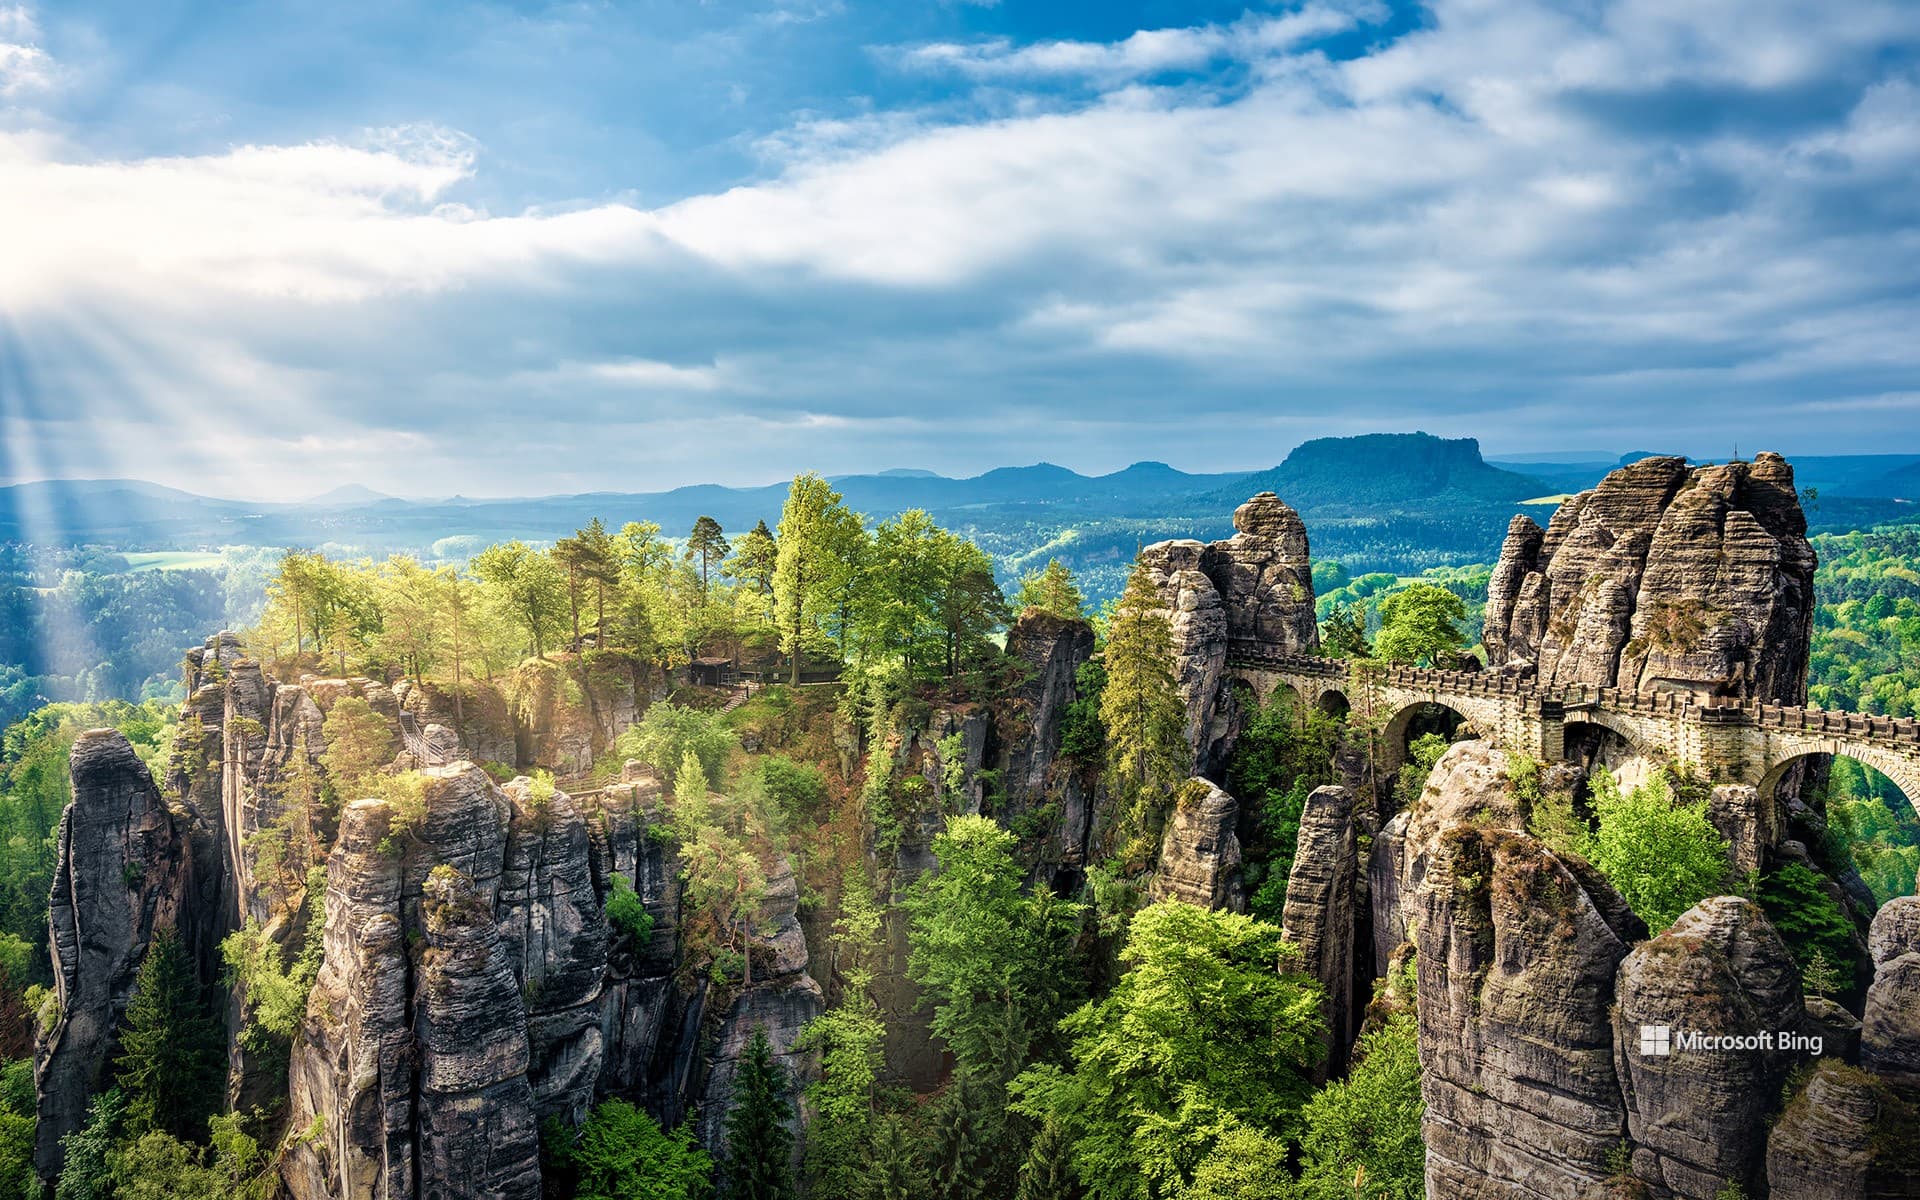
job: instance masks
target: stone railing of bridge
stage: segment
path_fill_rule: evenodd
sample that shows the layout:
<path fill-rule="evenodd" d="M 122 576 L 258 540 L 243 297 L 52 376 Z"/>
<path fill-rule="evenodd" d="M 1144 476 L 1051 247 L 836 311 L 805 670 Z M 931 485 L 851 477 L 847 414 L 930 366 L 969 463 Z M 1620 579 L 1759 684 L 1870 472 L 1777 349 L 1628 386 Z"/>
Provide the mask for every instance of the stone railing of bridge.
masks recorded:
<path fill-rule="evenodd" d="M 1564 756 L 1567 728 L 1598 725 L 1625 739 L 1636 752 L 1692 764 L 1716 781 L 1748 783 L 1769 791 L 1789 764 L 1810 754 L 1846 755 L 1872 766 L 1889 776 L 1911 799 L 1920 799 L 1920 721 L 1748 700 L 1717 700 L 1682 691 L 1642 692 L 1614 687 L 1539 688 L 1530 680 L 1507 674 L 1437 670 L 1398 664 L 1355 664 L 1345 660 L 1271 651 L 1256 644 L 1235 642 L 1228 648 L 1227 670 L 1251 685 L 1263 700 L 1283 683 L 1307 704 L 1325 707 L 1336 694 L 1343 710 L 1359 701 L 1382 720 L 1387 768 L 1397 767 L 1409 721 L 1422 705 L 1438 703 L 1454 710 L 1494 744 L 1548 761 Z"/>

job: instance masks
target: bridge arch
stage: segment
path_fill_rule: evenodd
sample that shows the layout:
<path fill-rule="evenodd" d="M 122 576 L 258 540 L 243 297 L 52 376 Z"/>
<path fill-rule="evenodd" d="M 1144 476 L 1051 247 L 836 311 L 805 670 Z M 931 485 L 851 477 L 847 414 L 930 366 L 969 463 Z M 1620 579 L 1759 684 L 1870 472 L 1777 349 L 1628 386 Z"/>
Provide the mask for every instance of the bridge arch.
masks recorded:
<path fill-rule="evenodd" d="M 1473 724 L 1471 716 L 1444 700 L 1421 698 L 1400 705 L 1382 728 L 1380 743 L 1380 767 L 1390 776 L 1407 762 L 1412 742 L 1424 734 L 1435 734 L 1450 742 L 1457 738 L 1461 730 Z"/>
<path fill-rule="evenodd" d="M 1920 816 L 1920 766 L 1906 757 L 1869 744 L 1863 744 L 1840 738 L 1795 740 L 1797 744 L 1781 748 L 1769 763 L 1757 787 L 1762 800 L 1771 801 L 1782 779 L 1794 765 L 1818 756 L 1845 757 L 1872 768 L 1887 778 L 1905 799 L 1910 815 Z"/>
<path fill-rule="evenodd" d="M 1314 707 L 1322 714 L 1342 721 L 1346 720 L 1351 711 L 1351 702 L 1343 689 L 1336 687 L 1327 687 L 1321 691 L 1314 701 Z"/>

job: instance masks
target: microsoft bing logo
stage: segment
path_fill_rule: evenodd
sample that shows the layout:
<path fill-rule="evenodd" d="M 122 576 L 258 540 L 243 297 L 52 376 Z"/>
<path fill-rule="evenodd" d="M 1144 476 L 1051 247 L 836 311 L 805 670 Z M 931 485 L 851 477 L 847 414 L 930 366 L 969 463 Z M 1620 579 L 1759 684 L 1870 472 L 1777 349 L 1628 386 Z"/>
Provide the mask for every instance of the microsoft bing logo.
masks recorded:
<path fill-rule="evenodd" d="M 1641 1025 L 1639 1033 L 1640 1055 L 1666 1057 L 1671 1055 L 1671 1033 L 1669 1025 Z"/>

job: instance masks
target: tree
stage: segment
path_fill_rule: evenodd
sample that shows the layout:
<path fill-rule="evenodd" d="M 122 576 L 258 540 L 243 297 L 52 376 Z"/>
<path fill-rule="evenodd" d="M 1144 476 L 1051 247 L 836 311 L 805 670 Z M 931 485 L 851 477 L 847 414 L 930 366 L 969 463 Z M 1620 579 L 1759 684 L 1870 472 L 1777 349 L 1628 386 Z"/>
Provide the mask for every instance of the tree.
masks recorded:
<path fill-rule="evenodd" d="M 1179 1194 L 1179 1200 L 1300 1200 L 1301 1194 L 1292 1182 L 1287 1143 L 1259 1130 L 1233 1124 L 1223 1131 L 1207 1156 L 1195 1170 L 1192 1184 Z M 1373 1190 L 1354 1187 L 1338 1194 L 1351 1200 L 1377 1200 Z"/>
<path fill-rule="evenodd" d="M 1170 796 L 1173 786 L 1187 774 L 1191 752 L 1187 739 L 1185 706 L 1173 673 L 1171 624 L 1145 571 L 1136 565 L 1110 622 L 1104 661 L 1106 680 L 1101 693 L 1100 715 L 1105 734 L 1106 782 L 1121 803 L 1122 827 L 1118 832 L 1136 840 L 1121 847 L 1128 861 L 1145 857 L 1139 840 L 1158 837 L 1146 817 Z"/>
<path fill-rule="evenodd" d="M 821 1078 L 809 1086 L 807 1094 L 811 1116 L 807 1129 L 805 1157 L 810 1195 L 828 1197 L 854 1197 L 868 1168 L 870 1143 L 874 1133 L 874 1094 L 881 1066 L 886 1030 L 863 982 L 857 989 L 849 985 L 840 1004 L 808 1024 L 795 1044 L 796 1051 L 820 1053 Z"/>
<path fill-rule="evenodd" d="M 699 557 L 701 589 L 704 595 L 708 585 L 710 563 L 724 560 L 730 552 L 731 548 L 723 532 L 723 528 L 712 516 L 702 515 L 697 518 L 690 533 L 687 545 L 689 552 Z"/>
<path fill-rule="evenodd" d="M 640 721 L 615 740 L 614 755 L 643 761 L 658 768 L 669 783 L 677 787 L 680 770 L 690 750 L 706 784 L 717 787 L 739 739 L 717 714 L 662 702 L 648 706 Z"/>
<path fill-rule="evenodd" d="M 1061 1122 L 1049 1119 L 1043 1121 L 1020 1168 L 1018 1189 L 1014 1200 L 1078 1200 L 1079 1189 L 1071 1168 L 1072 1141 Z"/>
<path fill-rule="evenodd" d="M 447 633 L 441 621 L 441 587 L 439 577 L 410 556 L 393 555 L 381 566 L 375 579 L 375 594 L 380 613 L 380 626 L 373 644 L 379 652 L 402 664 L 410 677 L 418 684 L 437 660 Z"/>
<path fill-rule="evenodd" d="M 565 591 L 571 619 L 572 647 L 577 653 L 582 644 L 580 618 L 583 604 L 589 589 L 594 589 L 600 598 L 600 623 L 604 625 L 604 594 L 607 583 L 616 577 L 611 540 L 599 518 L 594 518 L 587 527 L 577 530 L 572 537 L 558 539 L 550 554 L 565 578 Z"/>
<path fill-rule="evenodd" d="M 712 1161 L 695 1141 L 691 1127 L 684 1125 L 668 1134 L 649 1115 L 624 1100 L 609 1099 L 597 1104 L 570 1143 L 561 1147 L 560 1164 L 577 1178 L 576 1200 L 705 1200 L 711 1193 Z"/>
<path fill-rule="evenodd" d="M 1719 892 L 1727 882 L 1729 863 L 1727 844 L 1708 818 L 1708 800 L 1704 797 L 1693 803 L 1677 803 L 1667 782 L 1659 776 L 1623 795 L 1609 772 L 1597 772 L 1591 782 L 1591 807 L 1598 824 L 1594 834 L 1584 841 L 1585 856 L 1600 870 L 1631 907 L 1656 934 L 1701 900 Z"/>
<path fill-rule="evenodd" d="M 1362 614 L 1351 604 L 1335 605 L 1322 627 L 1322 646 L 1338 658 L 1365 659 L 1372 657 L 1373 651 L 1367 640 L 1365 621 Z"/>
<path fill-rule="evenodd" d="M 155 1129 L 182 1139 L 204 1136 L 207 1119 L 216 1112 L 224 1093 L 224 1029 L 210 1014 L 192 965 L 171 929 L 155 933 L 135 980 L 133 997 L 126 1010 L 120 1036 L 121 1050 L 115 1065 L 116 1084 L 127 1100 L 123 1127 L 133 1138 Z"/>
<path fill-rule="evenodd" d="M 738 1063 L 732 1089 L 731 1105 L 726 1117 L 728 1156 L 726 1162 L 727 1195 L 734 1200 L 791 1200 L 795 1192 L 790 1163 L 794 1138 L 788 1126 L 794 1115 L 785 1071 L 774 1059 L 764 1028 L 756 1028 Z"/>
<path fill-rule="evenodd" d="M 1435 583 L 1415 582 L 1385 598 L 1381 604 L 1382 627 L 1375 643 L 1376 654 L 1390 661 L 1430 665 L 1462 649 L 1466 639 L 1460 627 L 1467 619 L 1465 603 L 1457 594 Z"/>
<path fill-rule="evenodd" d="M 858 1200 L 923 1200 L 931 1194 L 930 1181 L 923 1162 L 915 1132 L 907 1118 L 899 1114 L 887 1114 L 877 1119 L 869 1169 Z"/>
<path fill-rule="evenodd" d="M 986 816 L 953 816 L 931 847 L 940 869 L 922 875 L 912 886 L 904 903 L 910 919 L 908 975 L 923 988 L 921 1002 L 936 1008 L 931 1028 L 953 1051 L 961 1071 L 997 1083 L 1008 1079 L 1025 1062 L 1032 1042 L 1052 1024 L 1069 992 L 1059 964 L 1068 957 L 1073 911 L 1045 889 L 1023 894 L 1024 873 L 1014 856 L 1017 839 Z"/>
<path fill-rule="evenodd" d="M 1340 731 L 1336 719 L 1316 709 L 1302 709 L 1290 700 L 1287 689 L 1280 688 L 1248 718 L 1228 764 L 1226 787 L 1255 818 L 1244 848 L 1247 882 L 1253 890 L 1250 911 L 1265 920 L 1280 920 L 1306 798 L 1313 788 L 1332 781 L 1331 760 Z"/>
<path fill-rule="evenodd" d="M 736 579 L 748 585 L 764 599 L 771 600 L 774 592 L 774 576 L 777 568 L 778 548 L 773 534 L 764 521 L 760 521 L 733 545 L 733 557 L 722 566 L 722 574 Z"/>
<path fill-rule="evenodd" d="M 971 1071 L 959 1071 L 928 1107 L 924 1121 L 929 1127 L 925 1141 L 933 1194 L 938 1200 L 998 1200 L 1012 1189 L 1018 1158 L 1009 1152 L 1004 1087 L 986 1082 Z"/>
<path fill-rule="evenodd" d="M 1241 1126 L 1281 1140 L 1293 1134 L 1325 1030 L 1320 986 L 1299 970 L 1299 952 L 1278 927 L 1246 916 L 1166 900 L 1143 909 L 1133 918 L 1121 959 L 1129 968 L 1106 998 L 1084 1005 L 1061 1025 L 1072 1037 L 1070 1071 L 1046 1064 L 1030 1068 L 1015 1081 L 1016 1110 L 1036 1120 L 1061 1121 L 1073 1140 L 1072 1167 L 1093 1200 L 1171 1200 L 1187 1188 L 1226 1130 Z"/>
<path fill-rule="evenodd" d="M 554 559 L 518 541 L 488 547 L 472 560 L 472 568 L 482 585 L 484 598 L 500 613 L 524 633 L 535 656 L 543 658 L 546 641 L 560 632 L 568 603 L 567 583 Z"/>
<path fill-rule="evenodd" d="M 347 695 L 336 701 L 323 722 L 322 730 L 327 749 L 320 756 L 336 790 L 344 795 L 371 787 L 371 779 L 394 758 L 394 740 L 388 723 L 362 698 Z"/>
<path fill-rule="evenodd" d="M 790 682 L 798 684 L 802 657 L 825 612 L 841 604 L 854 579 L 865 536 L 859 518 L 844 506 L 841 496 L 816 474 L 808 473 L 795 477 L 784 505 L 776 541 L 777 555 L 773 582 L 776 618 L 782 651 L 792 656 Z"/>
<path fill-rule="evenodd" d="M 1364 1180 L 1364 1195 L 1371 1200 L 1423 1200 L 1425 1148 L 1422 1138 L 1423 1101 L 1421 1091 L 1417 1025 L 1412 1012 L 1400 1012 L 1383 1026 L 1359 1039 L 1349 1077 L 1328 1084 L 1309 1101 L 1302 1112 L 1304 1166 L 1298 1194 L 1301 1200 L 1350 1200 L 1356 1193 L 1355 1180 Z"/>
<path fill-rule="evenodd" d="M 1056 559 L 1050 559 L 1044 569 L 1031 571 L 1022 576 L 1020 587 L 1013 602 L 1013 608 L 1019 613 L 1040 612 L 1065 620 L 1084 619 L 1084 598 L 1076 585 L 1071 571 Z"/>

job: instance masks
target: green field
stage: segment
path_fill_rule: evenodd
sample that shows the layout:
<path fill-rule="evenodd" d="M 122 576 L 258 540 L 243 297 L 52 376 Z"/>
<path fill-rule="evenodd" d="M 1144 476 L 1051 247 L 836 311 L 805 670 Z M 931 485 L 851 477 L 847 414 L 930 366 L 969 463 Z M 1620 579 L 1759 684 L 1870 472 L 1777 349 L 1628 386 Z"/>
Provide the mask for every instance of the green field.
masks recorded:
<path fill-rule="evenodd" d="M 218 568 L 224 564 L 224 554 L 216 552 L 164 551 L 128 553 L 123 555 L 133 572 L 158 570 L 185 570 Z"/>

